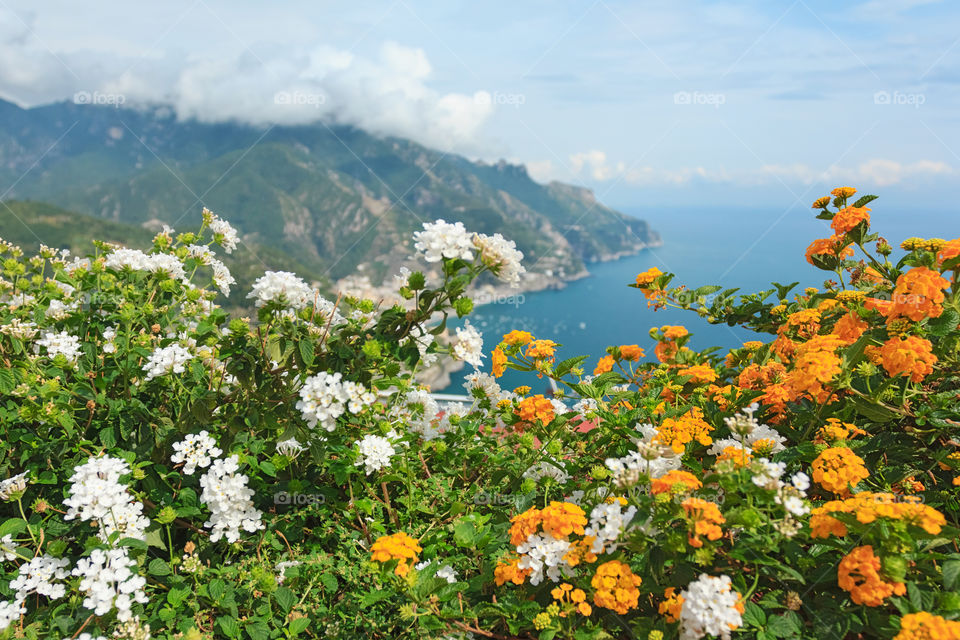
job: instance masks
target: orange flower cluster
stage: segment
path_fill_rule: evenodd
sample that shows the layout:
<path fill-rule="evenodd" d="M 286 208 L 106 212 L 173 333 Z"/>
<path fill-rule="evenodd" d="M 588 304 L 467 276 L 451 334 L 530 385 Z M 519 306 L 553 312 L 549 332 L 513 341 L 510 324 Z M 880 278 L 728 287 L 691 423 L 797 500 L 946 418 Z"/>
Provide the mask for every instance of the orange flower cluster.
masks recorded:
<path fill-rule="evenodd" d="M 839 319 L 835 324 L 832 331 L 833 335 L 837 336 L 843 343 L 848 345 L 855 343 L 869 327 L 868 323 L 859 318 L 856 312 L 851 311 Z"/>
<path fill-rule="evenodd" d="M 683 376 L 690 376 L 693 382 L 702 384 L 715 382 L 718 376 L 713 368 L 709 366 L 700 364 L 702 365 L 693 365 L 682 368 L 678 371 L 678 375 Z"/>
<path fill-rule="evenodd" d="M 733 466 L 737 468 L 741 468 L 747 466 L 752 459 L 751 451 L 743 447 L 730 445 L 725 447 L 717 456 L 715 462 L 717 464 L 728 461 L 732 462 Z"/>
<path fill-rule="evenodd" d="M 512 545 L 516 546 L 522 544 L 542 526 L 544 532 L 558 539 L 565 538 L 573 533 L 583 534 L 587 519 L 582 508 L 572 503 L 553 501 L 550 505 L 541 510 L 533 507 L 511 519 L 511 526 L 509 530 Z"/>
<path fill-rule="evenodd" d="M 525 354 L 528 357 L 536 359 L 553 359 L 557 345 L 554 341 L 547 339 L 532 340 L 528 345 Z"/>
<path fill-rule="evenodd" d="M 943 311 L 942 304 L 945 298 L 943 291 L 949 288 L 950 283 L 937 272 L 925 267 L 914 267 L 909 271 L 899 276 L 892 297 L 892 301 L 887 305 L 878 305 L 878 310 L 887 317 L 888 324 L 897 318 L 906 317 L 916 322 L 926 318 L 935 318 L 940 316 Z"/>
<path fill-rule="evenodd" d="M 523 398 L 513 412 L 525 423 L 533 423 L 538 420 L 545 425 L 551 422 L 555 416 L 554 407 L 550 400 L 541 394 Z"/>
<path fill-rule="evenodd" d="M 675 591 L 675 587 L 668 587 L 664 592 L 664 596 L 665 600 L 658 605 L 658 612 L 664 616 L 667 623 L 674 623 L 679 620 L 684 600 L 683 596 Z"/>
<path fill-rule="evenodd" d="M 584 535 L 584 526 L 588 523 L 584 510 L 576 504 L 565 502 L 552 501 L 550 505 L 540 511 L 541 526 L 544 532 L 557 539 L 565 538 L 574 533 Z"/>
<path fill-rule="evenodd" d="M 835 256 L 841 259 L 853 256 L 854 252 L 853 246 L 845 246 L 844 234 L 835 234 L 834 236 L 824 239 L 816 239 L 809 245 L 805 253 L 807 263 L 814 264 L 813 257 L 819 255 Z"/>
<path fill-rule="evenodd" d="M 492 375 L 498 378 L 502 376 L 505 371 L 508 359 L 499 346 L 492 351 L 491 357 Z"/>
<path fill-rule="evenodd" d="M 725 519 L 715 503 L 698 498 L 691 497 L 683 501 L 681 505 L 694 526 L 688 541 L 692 547 L 699 548 L 704 545 L 699 536 L 704 536 L 709 540 L 714 541 L 722 538 L 722 531 L 719 525 L 725 523 Z"/>
<path fill-rule="evenodd" d="M 703 419 L 703 411 L 698 407 L 694 407 L 678 418 L 665 418 L 662 424 L 657 429 L 657 434 L 655 438 L 658 442 L 671 447 L 675 453 L 680 454 L 684 452 L 686 444 L 695 440 L 706 447 L 712 443 L 712 439 L 709 434 L 714 428 Z"/>
<path fill-rule="evenodd" d="M 832 447 L 824 450 L 812 463 L 812 479 L 829 491 L 838 494 L 845 495 L 849 494 L 850 488 L 855 486 L 870 475 L 864 465 L 864 461 L 851 450 L 845 447 Z"/>
<path fill-rule="evenodd" d="M 821 312 L 816 309 L 803 309 L 787 315 L 786 322 L 780 328 L 780 333 L 786 333 L 791 331 L 795 332 L 798 337 L 806 339 L 816 335 L 820 328 Z"/>
<path fill-rule="evenodd" d="M 819 429 L 816 440 L 820 442 L 825 441 L 830 443 L 849 440 L 853 435 L 865 435 L 867 432 L 850 423 L 841 422 L 839 419 L 831 417 L 827 419 L 826 424 Z"/>
<path fill-rule="evenodd" d="M 656 300 L 660 293 L 649 286 L 658 278 L 664 274 L 657 267 L 652 267 L 646 271 L 637 275 L 636 279 L 636 283 L 647 300 Z"/>
<path fill-rule="evenodd" d="M 422 550 L 417 541 L 404 532 L 380 537 L 373 544 L 371 548 L 372 560 L 384 563 L 396 558 L 399 562 L 393 573 L 399 576 L 405 576 L 409 573 L 410 567 L 408 560 L 412 564 Z"/>
<path fill-rule="evenodd" d="M 510 346 L 523 346 L 531 342 L 534 338 L 530 332 L 518 330 L 513 330 L 503 336 L 503 343 L 504 343 Z"/>
<path fill-rule="evenodd" d="M 787 376 L 786 385 L 796 398 L 805 394 L 817 403 L 826 403 L 830 398 L 832 391 L 829 386 L 833 378 L 841 372 L 841 359 L 834 353 L 844 343 L 834 335 L 817 335 L 799 346 L 793 368 Z"/>
<path fill-rule="evenodd" d="M 651 494 L 655 495 L 663 493 L 687 493 L 702 488 L 702 483 L 697 477 L 687 471 L 679 470 L 672 470 L 661 476 L 652 480 L 651 489 Z"/>
<path fill-rule="evenodd" d="M 594 375 L 600 375 L 607 372 L 611 371 L 615 363 L 615 359 L 610 355 L 606 355 L 599 360 L 597 365 L 594 370 Z"/>
<path fill-rule="evenodd" d="M 856 193 L 858 191 L 852 187 L 838 187 L 831 190 L 831 195 L 837 198 L 847 199 Z"/>
<path fill-rule="evenodd" d="M 900 632 L 892 640 L 960 640 L 960 621 L 953 621 L 923 611 L 904 615 L 900 622 Z"/>
<path fill-rule="evenodd" d="M 635 344 L 633 345 L 622 345 L 619 347 L 620 357 L 625 360 L 636 362 L 645 356 L 644 350 Z"/>
<path fill-rule="evenodd" d="M 513 558 L 505 562 L 499 562 L 494 571 L 495 582 L 497 586 L 501 586 L 507 582 L 511 582 L 517 585 L 522 585 L 527 577 L 532 573 L 532 569 L 520 569 L 518 566 L 519 558 Z"/>
<path fill-rule="evenodd" d="M 869 227 L 870 219 L 870 209 L 866 207 L 858 207 L 850 206 L 842 209 L 836 213 L 831 223 L 831 228 L 839 235 L 845 234 L 852 230 L 859 224 L 865 221 Z"/>
<path fill-rule="evenodd" d="M 592 608 L 586 601 L 586 594 L 581 588 L 574 589 L 572 585 L 568 583 L 564 583 L 557 587 L 551 590 L 552 597 L 562 605 L 567 604 L 569 597 L 569 602 L 581 615 L 588 616 L 592 613 Z M 567 613 L 561 612 L 559 617 L 565 617 Z"/>
<path fill-rule="evenodd" d="M 826 538 L 831 535 L 842 537 L 848 533 L 846 525 L 830 514 L 837 513 L 854 514 L 860 523 L 869 524 L 880 518 L 902 521 L 921 528 L 931 535 L 938 535 L 946 523 L 945 516 L 934 508 L 921 503 L 918 499 L 900 498 L 890 493 L 862 492 L 844 500 L 829 501 L 811 512 L 810 525 L 812 538 Z"/>
<path fill-rule="evenodd" d="M 874 555 L 872 546 L 868 545 L 854 548 L 840 563 L 838 570 L 838 585 L 843 589 L 851 594 L 851 599 L 854 603 L 873 607 L 881 605 L 886 598 L 892 595 L 903 595 L 907 592 L 905 585 L 900 582 L 887 582 L 881 575 L 881 563 L 880 558 Z"/>
<path fill-rule="evenodd" d="M 622 615 L 626 614 L 631 609 L 637 608 L 641 578 L 633 573 L 628 565 L 619 561 L 613 560 L 600 565 L 591 581 L 591 585 L 596 589 L 594 596 L 594 605 L 613 610 Z"/>
<path fill-rule="evenodd" d="M 960 238 L 948 241 L 944 246 L 937 254 L 937 263 L 941 266 L 947 261 L 955 258 L 960 257 Z"/>
<path fill-rule="evenodd" d="M 920 382 L 928 375 L 933 372 L 933 365 L 937 362 L 937 358 L 932 352 L 932 345 L 930 341 L 916 336 L 907 336 L 906 338 L 892 337 L 881 346 L 878 353 L 881 362 L 888 375 L 892 377 L 902 376 L 909 377 L 912 382 Z"/>

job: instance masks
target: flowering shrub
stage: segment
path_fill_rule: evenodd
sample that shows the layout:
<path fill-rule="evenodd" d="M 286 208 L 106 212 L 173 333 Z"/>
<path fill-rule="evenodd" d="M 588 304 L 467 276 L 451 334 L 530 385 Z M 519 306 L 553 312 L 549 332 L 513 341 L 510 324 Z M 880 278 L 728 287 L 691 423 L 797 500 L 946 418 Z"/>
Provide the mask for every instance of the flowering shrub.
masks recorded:
<path fill-rule="evenodd" d="M 465 322 L 442 344 L 448 316 L 470 313 L 469 283 L 485 272 L 513 286 L 523 274 L 520 252 L 500 235 L 470 234 L 461 223 L 429 222 L 415 237 L 415 247 L 440 275 L 436 283 L 407 270 L 397 278 L 402 305 L 346 298 L 331 301 L 293 273 L 267 272 L 250 291 L 257 319 L 230 318 L 215 302 L 233 282 L 214 249 L 234 250 L 236 233 L 209 211 L 199 232 L 158 234 L 149 252 L 98 244 L 94 254 L 78 259 L 44 247 L 33 258 L 3 244 L 0 289 L 0 574 L 0 638 L 567 638 L 957 638 L 960 614 L 960 488 L 960 313 L 957 288 L 960 241 L 907 239 L 896 262 L 892 245 L 870 231 L 870 195 L 852 202 L 855 190 L 842 187 L 813 205 L 832 228 L 805 253 L 809 263 L 832 274 L 822 289 L 793 293 L 790 284 L 747 296 L 714 287 L 670 287 L 674 275 L 651 268 L 631 283 L 653 309 L 673 306 L 756 331 L 758 338 L 728 352 L 691 350 L 684 326 L 653 327 L 647 344 L 612 345 L 605 354 L 562 359 L 562 345 L 517 328 L 485 351 L 480 332 Z M 476 366 L 465 383 L 472 402 L 441 404 L 416 382 L 416 371 L 444 356 Z M 502 390 L 497 380 L 507 368 L 529 372 L 531 386 Z M 561 389 L 551 396 L 531 392 L 549 377 Z M 487 350 L 492 374 L 481 371 Z"/>

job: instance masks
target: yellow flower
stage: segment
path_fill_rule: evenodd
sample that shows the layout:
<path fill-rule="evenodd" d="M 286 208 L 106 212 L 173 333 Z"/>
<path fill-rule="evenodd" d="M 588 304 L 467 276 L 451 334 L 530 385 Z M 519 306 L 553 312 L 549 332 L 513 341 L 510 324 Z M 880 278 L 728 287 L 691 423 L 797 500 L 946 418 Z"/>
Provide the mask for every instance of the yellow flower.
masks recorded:
<path fill-rule="evenodd" d="M 863 460 L 847 447 L 833 447 L 824 450 L 812 463 L 812 476 L 813 480 L 831 492 L 844 495 L 849 494 L 850 489 L 869 476 L 869 472 L 865 468 Z"/>
<path fill-rule="evenodd" d="M 508 360 L 507 357 L 499 347 L 494 349 L 491 355 L 492 357 L 492 373 L 494 377 L 501 377 L 505 371 Z"/>
<path fill-rule="evenodd" d="M 508 345 L 513 346 L 522 346 L 528 344 L 534 339 L 530 332 L 518 330 L 513 330 L 503 336 L 503 342 Z"/>

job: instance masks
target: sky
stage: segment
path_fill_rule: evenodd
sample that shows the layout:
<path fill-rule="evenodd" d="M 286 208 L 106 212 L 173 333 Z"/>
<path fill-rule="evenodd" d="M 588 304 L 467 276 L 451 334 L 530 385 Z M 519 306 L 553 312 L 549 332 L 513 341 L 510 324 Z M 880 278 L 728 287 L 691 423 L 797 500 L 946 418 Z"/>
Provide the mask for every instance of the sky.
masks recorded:
<path fill-rule="evenodd" d="M 167 0 L 161 3 L 97 0 L 82 6 L 63 0 L 0 0 L 0 96 L 26 107 L 64 99 L 101 104 L 172 104 L 181 119 L 291 124 L 318 120 L 355 125 L 376 133 L 406 137 L 432 147 L 487 161 L 503 158 L 526 165 L 534 179 L 570 181 L 593 188 L 602 201 L 617 206 L 806 204 L 841 183 L 878 193 L 894 203 L 936 206 L 956 200 L 960 158 L 960 4 L 946 0 L 789 1 L 625 0 L 542 1 L 370 0 L 349 3 L 320 0 Z"/>

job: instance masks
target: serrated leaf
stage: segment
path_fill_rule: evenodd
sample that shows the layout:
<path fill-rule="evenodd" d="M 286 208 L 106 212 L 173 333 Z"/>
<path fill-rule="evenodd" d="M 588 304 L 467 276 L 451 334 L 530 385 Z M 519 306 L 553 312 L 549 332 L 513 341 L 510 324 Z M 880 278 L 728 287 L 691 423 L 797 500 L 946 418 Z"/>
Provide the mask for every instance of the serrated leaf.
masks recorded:
<path fill-rule="evenodd" d="M 151 575 L 158 576 L 166 576 L 171 574 L 172 572 L 168 563 L 163 560 L 158 558 L 153 558 L 148 565 L 148 571 Z"/>
<path fill-rule="evenodd" d="M 315 346 L 312 340 L 308 339 L 301 339 L 298 344 L 300 355 L 305 365 L 309 367 L 313 364 L 315 357 L 314 352 Z"/>
<path fill-rule="evenodd" d="M 303 618 L 297 618 L 291 621 L 288 628 L 291 635 L 298 635 L 308 628 L 311 622 L 311 620 L 308 616 Z"/>
<path fill-rule="evenodd" d="M 950 591 L 954 589 L 958 582 L 958 578 L 960 578 L 960 560 L 949 560 L 943 563 L 942 573 L 944 589 Z"/>
<path fill-rule="evenodd" d="M 297 599 L 293 592 L 289 588 L 281 586 L 274 592 L 273 596 L 284 612 L 289 612 L 296 603 Z"/>

